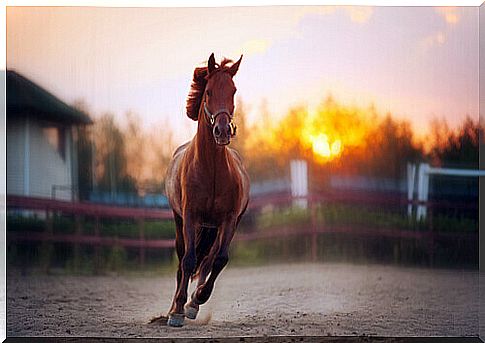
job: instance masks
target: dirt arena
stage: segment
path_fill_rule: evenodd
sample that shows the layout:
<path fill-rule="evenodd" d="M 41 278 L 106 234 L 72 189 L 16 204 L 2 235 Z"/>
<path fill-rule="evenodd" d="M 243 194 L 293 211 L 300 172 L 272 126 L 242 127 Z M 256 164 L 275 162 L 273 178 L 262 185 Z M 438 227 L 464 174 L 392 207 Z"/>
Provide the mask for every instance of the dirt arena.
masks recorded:
<path fill-rule="evenodd" d="M 176 286 L 174 276 L 158 277 L 115 276 L 111 277 L 43 276 L 9 276 L 7 282 L 7 336 L 79 336 L 102 337 L 196 337 L 300 335 L 325 336 L 331 335 L 424 336 L 477 336 L 479 331 L 479 286 L 485 284 L 485 277 L 473 271 L 421 269 L 373 265 L 328 264 L 293 264 L 243 268 L 229 267 L 221 274 L 212 297 L 202 308 L 196 321 L 187 320 L 184 328 L 170 328 L 159 322 L 147 324 L 152 317 L 167 313 Z"/>

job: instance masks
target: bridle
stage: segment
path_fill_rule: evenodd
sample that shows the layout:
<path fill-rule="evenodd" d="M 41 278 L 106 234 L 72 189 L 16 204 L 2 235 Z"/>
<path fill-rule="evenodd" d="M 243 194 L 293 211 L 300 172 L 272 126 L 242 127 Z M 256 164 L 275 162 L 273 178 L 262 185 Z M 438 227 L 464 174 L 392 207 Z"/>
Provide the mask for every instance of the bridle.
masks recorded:
<path fill-rule="evenodd" d="M 227 114 L 230 120 L 229 124 L 231 132 L 231 137 L 234 137 L 236 134 L 237 125 L 233 122 L 234 110 L 231 114 L 227 109 L 222 109 L 217 112 L 214 114 L 211 113 L 208 108 L 205 101 L 204 102 L 203 104 L 204 108 L 204 112 L 206 117 L 206 121 L 212 130 L 214 126 L 217 116 L 224 113 Z"/>

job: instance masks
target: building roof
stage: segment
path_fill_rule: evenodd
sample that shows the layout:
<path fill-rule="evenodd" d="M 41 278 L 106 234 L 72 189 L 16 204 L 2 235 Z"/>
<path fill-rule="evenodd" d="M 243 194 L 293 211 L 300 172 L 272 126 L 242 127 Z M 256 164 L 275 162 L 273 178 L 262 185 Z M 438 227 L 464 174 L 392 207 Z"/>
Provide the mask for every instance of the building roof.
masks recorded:
<path fill-rule="evenodd" d="M 92 124 L 93 122 L 88 115 L 68 105 L 58 98 L 49 92 L 13 70 L 7 70 L 6 81 L 6 102 L 7 116 L 29 114 L 41 119 L 68 124 Z"/>

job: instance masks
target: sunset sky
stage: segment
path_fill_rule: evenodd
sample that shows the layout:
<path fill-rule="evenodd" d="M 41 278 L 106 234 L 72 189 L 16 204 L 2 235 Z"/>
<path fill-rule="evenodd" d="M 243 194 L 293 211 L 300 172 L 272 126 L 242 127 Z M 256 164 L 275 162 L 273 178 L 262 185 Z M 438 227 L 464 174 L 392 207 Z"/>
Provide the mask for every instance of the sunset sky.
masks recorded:
<path fill-rule="evenodd" d="M 208 8 L 111 8 L 19 7 L 7 9 L 7 68 L 16 70 L 44 87 L 68 103 L 83 99 L 96 117 L 108 111 L 121 118 L 129 109 L 140 115 L 146 129 L 169 124 L 177 133 L 177 141 L 182 142 L 195 134 L 196 124 L 185 116 L 185 102 L 194 68 L 214 53 L 218 61 L 223 56 L 236 59 L 243 53 L 243 61 L 235 80 L 239 96 L 250 108 L 250 120 L 256 120 L 260 114 L 261 103 L 265 98 L 270 113 L 277 117 L 285 114 L 291 105 L 306 104 L 313 109 L 329 92 L 340 102 L 367 107 L 373 102 L 380 113 L 389 111 L 397 117 L 409 119 L 417 132 L 424 133 L 433 117 L 445 117 L 453 127 L 467 115 L 478 118 L 478 7 L 443 8 L 431 7 L 334 7 L 330 6 L 298 7 L 266 7 Z"/>

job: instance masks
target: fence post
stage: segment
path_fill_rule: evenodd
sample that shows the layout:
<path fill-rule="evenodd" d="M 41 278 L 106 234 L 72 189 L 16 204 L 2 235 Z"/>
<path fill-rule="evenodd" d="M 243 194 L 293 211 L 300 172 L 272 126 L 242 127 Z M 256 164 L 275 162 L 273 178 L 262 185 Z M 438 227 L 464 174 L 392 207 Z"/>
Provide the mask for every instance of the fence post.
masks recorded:
<path fill-rule="evenodd" d="M 307 199 L 302 199 L 301 197 L 306 197 L 308 194 L 308 171 L 307 162 L 304 160 L 290 160 L 291 192 L 293 197 L 299 197 L 301 198 L 293 200 L 293 205 L 307 210 L 307 205 L 308 203 Z"/>
<path fill-rule="evenodd" d="M 49 209 L 46 209 L 46 229 L 44 232 L 44 240 L 41 246 L 41 253 L 42 267 L 45 273 L 48 274 L 50 270 L 51 257 L 53 248 L 52 244 L 50 241 L 50 239 L 53 234 L 53 212 L 49 211 Z"/>
<path fill-rule="evenodd" d="M 408 217 L 412 217 L 413 204 L 412 202 L 414 197 L 415 181 L 416 169 L 416 165 L 414 164 L 408 163 L 407 166 L 407 176 L 408 196 Z"/>
<path fill-rule="evenodd" d="M 429 255 L 429 262 L 431 269 L 434 265 L 434 255 L 435 251 L 434 238 L 435 233 L 433 227 L 432 211 L 432 207 L 430 207 L 429 212 L 429 239 L 428 243 Z"/>
<path fill-rule="evenodd" d="M 317 220 L 317 215 L 315 202 L 311 199 L 310 199 L 311 221 L 312 232 L 311 235 L 311 248 L 312 262 L 316 262 L 318 258 L 318 247 Z"/>
<path fill-rule="evenodd" d="M 94 270 L 95 274 L 99 274 L 101 268 L 100 253 L 100 242 L 98 241 L 96 244 L 95 248 L 94 265 Z M 95 215 L 95 222 L 94 229 L 95 237 L 99 240 L 100 236 L 100 225 L 99 216 Z"/>
<path fill-rule="evenodd" d="M 422 204 L 428 200 L 429 182 L 429 172 L 430 166 L 426 163 L 421 163 L 419 167 L 418 176 L 418 200 L 420 203 L 417 208 L 417 220 L 426 219 L 426 204 Z"/>
<path fill-rule="evenodd" d="M 140 259 L 140 265 L 142 268 L 145 264 L 145 244 L 144 225 L 144 218 L 142 218 L 138 220 L 139 236 L 139 237 L 141 244 L 139 249 Z"/>
<path fill-rule="evenodd" d="M 82 228 L 80 215 L 79 214 L 75 214 L 75 231 L 76 241 L 74 244 L 74 270 L 75 272 L 79 272 L 81 264 L 81 255 L 79 239 L 82 233 Z"/>

